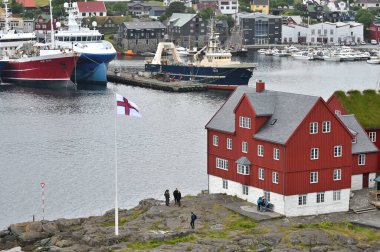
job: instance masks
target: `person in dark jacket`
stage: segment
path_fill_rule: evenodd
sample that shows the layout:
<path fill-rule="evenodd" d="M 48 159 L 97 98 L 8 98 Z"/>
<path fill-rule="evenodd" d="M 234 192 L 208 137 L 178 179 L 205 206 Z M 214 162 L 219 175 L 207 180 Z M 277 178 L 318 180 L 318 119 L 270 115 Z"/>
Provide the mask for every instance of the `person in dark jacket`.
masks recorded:
<path fill-rule="evenodd" d="M 178 189 L 176 188 L 174 192 L 173 191 L 173 195 L 175 200 L 175 206 L 178 202 Z"/>
<path fill-rule="evenodd" d="M 178 195 L 177 200 L 179 208 L 181 205 L 181 201 L 180 203 L 181 199 L 181 193 L 182 192 L 178 191 Z"/>
<path fill-rule="evenodd" d="M 166 206 L 169 206 L 170 198 L 170 194 L 168 189 L 167 189 L 164 194 L 166 202 Z"/>
<path fill-rule="evenodd" d="M 192 211 L 191 213 L 191 220 L 190 224 L 192 229 L 196 228 L 195 227 L 194 223 L 197 218 L 197 217 Z"/>

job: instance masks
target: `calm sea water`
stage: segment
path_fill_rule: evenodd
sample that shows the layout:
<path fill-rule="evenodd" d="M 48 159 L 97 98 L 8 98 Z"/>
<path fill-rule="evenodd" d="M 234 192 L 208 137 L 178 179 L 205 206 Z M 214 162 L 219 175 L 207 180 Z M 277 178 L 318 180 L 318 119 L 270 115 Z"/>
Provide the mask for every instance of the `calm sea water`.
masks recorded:
<path fill-rule="evenodd" d="M 115 141 L 117 147 L 119 182 L 119 208 L 132 208 L 142 199 L 152 197 L 161 199 L 166 188 L 172 192 L 177 186 L 183 194 L 196 194 L 207 187 L 206 162 L 206 133 L 204 126 L 225 101 L 228 94 L 216 92 L 176 94 L 109 83 L 107 88 L 98 90 L 59 90 L 28 88 L 9 85 L 0 85 L 0 230 L 13 223 L 31 220 L 33 215 L 38 219 L 42 219 L 40 182 L 45 182 L 45 219 L 68 218 L 102 214 L 114 206 Z M 353 62 L 343 63 L 298 61 L 288 58 L 279 58 L 257 55 L 251 52 L 245 60 L 258 62 L 259 66 L 250 82 L 252 86 L 258 79 L 265 80 L 267 89 L 317 95 L 327 99 L 337 88 L 342 90 L 376 88 L 380 72 L 380 65 L 370 65 L 363 62 Z M 115 137 L 114 92 L 118 92 L 138 104 L 143 118 L 116 117 L 116 142 Z M 125 65 L 136 70 L 143 68 L 143 61 L 123 59 L 113 62 L 114 65 Z"/>

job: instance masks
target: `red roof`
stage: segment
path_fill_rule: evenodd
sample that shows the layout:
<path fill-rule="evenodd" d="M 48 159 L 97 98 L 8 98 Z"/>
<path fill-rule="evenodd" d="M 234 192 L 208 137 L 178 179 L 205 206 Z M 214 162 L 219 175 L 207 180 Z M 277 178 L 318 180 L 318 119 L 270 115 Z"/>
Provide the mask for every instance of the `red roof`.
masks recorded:
<path fill-rule="evenodd" d="M 81 12 L 106 12 L 106 8 L 104 2 L 102 1 L 93 1 L 91 2 L 77 2 L 78 8 L 80 13 Z"/>
<path fill-rule="evenodd" d="M 35 0 L 17 0 L 15 1 L 21 4 L 26 8 L 35 8 L 36 6 Z"/>

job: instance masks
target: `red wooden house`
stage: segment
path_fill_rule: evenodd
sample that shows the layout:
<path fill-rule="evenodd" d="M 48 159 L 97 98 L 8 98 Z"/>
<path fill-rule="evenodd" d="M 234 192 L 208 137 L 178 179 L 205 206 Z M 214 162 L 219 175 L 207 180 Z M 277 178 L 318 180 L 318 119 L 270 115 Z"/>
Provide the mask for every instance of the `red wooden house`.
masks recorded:
<path fill-rule="evenodd" d="M 380 127 L 375 125 L 380 125 L 380 122 L 368 122 L 367 118 L 372 118 L 375 113 L 380 113 L 378 109 L 380 106 L 380 96 L 371 98 L 374 94 L 369 93 L 367 94 L 363 93 L 362 96 L 368 96 L 369 101 L 372 105 L 377 102 L 377 106 L 367 106 L 367 104 L 361 104 L 360 100 L 365 102 L 366 98 L 349 102 L 350 106 L 344 106 L 351 97 L 348 95 L 336 93 L 328 99 L 327 103 L 336 114 L 341 115 L 340 117 L 355 136 L 352 153 L 353 153 L 353 160 L 352 179 L 351 186 L 353 190 L 371 187 L 375 187 L 375 182 L 376 174 L 380 174 L 380 154 L 377 149 L 380 149 L 380 141 L 379 137 L 380 131 Z M 358 120 L 354 120 L 352 115 L 348 117 L 348 114 L 355 113 L 357 107 L 362 107 L 364 106 L 367 108 L 358 116 Z M 351 98 L 355 99 L 355 94 Z M 367 119 L 364 122 L 363 118 Z M 365 131 L 361 128 L 364 127 Z"/>
<path fill-rule="evenodd" d="M 308 215 L 344 211 L 348 211 L 351 183 L 352 159 L 352 142 L 354 135 L 334 113 L 323 99 L 319 97 L 289 93 L 270 91 L 265 90 L 265 84 L 260 81 L 256 84 L 256 89 L 249 87 L 238 87 L 226 102 L 206 125 L 207 133 L 207 167 L 210 193 L 224 193 L 237 196 L 252 202 L 256 203 L 259 196 L 265 195 L 274 206 L 274 211 L 289 216 Z"/>

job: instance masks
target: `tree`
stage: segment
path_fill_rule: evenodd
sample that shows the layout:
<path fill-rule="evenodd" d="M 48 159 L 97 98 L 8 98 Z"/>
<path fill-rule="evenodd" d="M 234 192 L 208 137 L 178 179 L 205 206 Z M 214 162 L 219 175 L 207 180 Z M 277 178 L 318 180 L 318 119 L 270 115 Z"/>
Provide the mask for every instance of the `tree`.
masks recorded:
<path fill-rule="evenodd" d="M 10 8 L 12 13 L 19 14 L 20 14 L 24 12 L 24 8 L 22 4 L 17 2 L 15 1 L 17 0 L 12 0 Z"/>
<path fill-rule="evenodd" d="M 281 15 L 286 16 L 290 16 L 303 15 L 304 12 L 299 10 L 295 10 L 296 9 L 292 10 L 288 10 L 286 11 Z"/>
<path fill-rule="evenodd" d="M 222 15 L 217 15 L 216 18 L 216 20 L 220 21 L 221 20 L 226 20 L 228 25 L 229 29 L 233 28 L 235 24 L 235 22 L 231 15 L 226 15 L 220 14 Z"/>
<path fill-rule="evenodd" d="M 199 16 L 206 20 L 210 20 L 212 16 L 213 18 L 214 14 L 214 10 L 211 8 L 205 8 L 203 9 L 202 9 L 198 12 Z"/>
<path fill-rule="evenodd" d="M 368 33 L 368 29 L 369 25 L 373 23 L 374 19 L 374 14 L 369 10 L 365 9 L 361 9 L 357 11 L 355 19 L 357 22 L 362 23 L 364 27 L 365 37 L 367 37 Z"/>
<path fill-rule="evenodd" d="M 126 15 L 128 10 L 128 5 L 124 2 L 106 2 L 107 11 L 107 15 L 111 14 L 114 15 Z"/>
<path fill-rule="evenodd" d="M 166 11 L 167 16 L 171 16 L 174 13 L 185 13 L 186 11 L 186 7 L 183 2 L 171 2 Z"/>

